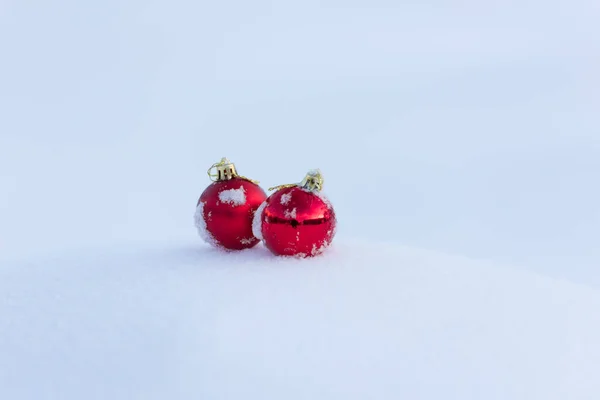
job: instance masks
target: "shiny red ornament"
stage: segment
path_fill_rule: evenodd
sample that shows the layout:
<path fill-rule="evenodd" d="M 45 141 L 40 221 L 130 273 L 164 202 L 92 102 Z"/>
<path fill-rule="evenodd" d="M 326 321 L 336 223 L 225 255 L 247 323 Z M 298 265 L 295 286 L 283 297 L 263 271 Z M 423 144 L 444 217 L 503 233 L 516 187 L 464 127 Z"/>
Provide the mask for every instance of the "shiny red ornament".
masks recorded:
<path fill-rule="evenodd" d="M 223 158 L 220 163 L 213 165 L 209 171 L 209 177 L 217 179 L 203 191 L 197 203 L 195 217 L 195 224 L 199 234 L 206 242 L 214 246 L 231 250 L 241 250 L 251 248 L 258 244 L 260 240 L 253 235 L 252 228 L 254 214 L 267 197 L 263 189 L 250 179 L 237 175 L 234 164 Z M 212 168 L 217 170 L 217 175 L 211 175 Z"/>
<path fill-rule="evenodd" d="M 320 254 L 329 247 L 335 235 L 337 221 L 333 207 L 326 197 L 319 192 L 323 182 L 320 172 L 314 171 L 309 173 L 302 183 L 295 185 L 283 185 L 264 202 L 256 213 L 253 226 L 255 236 L 261 238 L 268 249 L 274 254 L 284 256 L 311 257 Z"/>

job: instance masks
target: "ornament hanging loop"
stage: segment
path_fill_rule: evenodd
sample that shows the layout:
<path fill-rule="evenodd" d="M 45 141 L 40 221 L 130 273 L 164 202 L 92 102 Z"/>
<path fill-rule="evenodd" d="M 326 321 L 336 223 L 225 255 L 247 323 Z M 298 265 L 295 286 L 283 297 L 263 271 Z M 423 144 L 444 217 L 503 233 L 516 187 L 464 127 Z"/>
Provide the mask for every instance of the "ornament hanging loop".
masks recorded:
<path fill-rule="evenodd" d="M 270 191 L 297 186 L 301 187 L 306 190 L 313 192 L 317 192 L 322 190 L 324 182 L 324 179 L 319 169 L 309 171 L 301 182 L 296 184 L 285 184 L 272 187 L 268 189 Z"/>
<path fill-rule="evenodd" d="M 268 191 L 281 190 L 279 189 L 294 187 L 298 186 L 298 184 L 281 184 L 283 185 L 279 185 L 272 187 L 268 188 Z"/>

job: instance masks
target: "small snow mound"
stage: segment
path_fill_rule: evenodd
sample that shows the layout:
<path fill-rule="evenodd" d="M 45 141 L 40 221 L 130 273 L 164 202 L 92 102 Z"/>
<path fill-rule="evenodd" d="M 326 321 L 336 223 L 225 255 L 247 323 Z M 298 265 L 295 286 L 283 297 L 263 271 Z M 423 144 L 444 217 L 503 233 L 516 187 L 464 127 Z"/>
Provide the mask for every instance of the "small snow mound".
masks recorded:
<path fill-rule="evenodd" d="M 196 208 L 196 212 L 194 214 L 194 223 L 198 231 L 198 235 L 208 244 L 215 245 L 216 243 L 215 239 L 210 233 L 206 227 L 206 221 L 204 218 L 204 203 L 200 202 Z M 210 218 L 210 212 L 209 215 Z"/>
<path fill-rule="evenodd" d="M 263 240 L 262 231 L 262 215 L 267 203 L 265 200 L 259 207 L 256 211 L 254 215 L 252 227 L 252 231 L 254 236 L 258 239 L 262 241 Z"/>
<path fill-rule="evenodd" d="M 233 206 L 237 206 L 244 205 L 246 202 L 245 188 L 242 186 L 237 189 L 232 189 L 224 190 L 219 193 L 219 198 L 221 202 L 232 204 Z"/>
<path fill-rule="evenodd" d="M 290 201 L 292 196 L 290 192 L 283 194 L 280 199 L 280 201 L 282 205 L 286 205 L 289 204 Z"/>

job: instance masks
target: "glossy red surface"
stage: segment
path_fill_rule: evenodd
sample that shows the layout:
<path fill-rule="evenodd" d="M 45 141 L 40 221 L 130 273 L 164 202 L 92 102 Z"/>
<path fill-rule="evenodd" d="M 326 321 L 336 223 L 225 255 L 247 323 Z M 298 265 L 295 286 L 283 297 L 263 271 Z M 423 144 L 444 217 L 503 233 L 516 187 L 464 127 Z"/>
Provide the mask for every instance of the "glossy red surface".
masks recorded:
<path fill-rule="evenodd" d="M 253 247 L 260 241 L 252 234 L 252 223 L 255 211 L 268 197 L 262 188 L 250 181 L 240 178 L 234 178 L 230 180 L 214 182 L 204 190 L 198 201 L 204 203 L 203 212 L 207 230 L 213 237 L 216 245 L 233 250 L 240 250 Z M 218 195 L 224 191 L 243 188 L 246 200 L 244 204 L 233 204 L 221 201 Z"/>
<path fill-rule="evenodd" d="M 336 220 L 335 212 L 330 204 L 314 193 L 309 192 L 299 187 L 282 188 L 267 199 L 267 204 L 262 215 L 262 225 L 261 230 L 266 247 L 277 255 L 292 256 L 315 256 L 325 250 L 331 243 L 335 234 Z"/>

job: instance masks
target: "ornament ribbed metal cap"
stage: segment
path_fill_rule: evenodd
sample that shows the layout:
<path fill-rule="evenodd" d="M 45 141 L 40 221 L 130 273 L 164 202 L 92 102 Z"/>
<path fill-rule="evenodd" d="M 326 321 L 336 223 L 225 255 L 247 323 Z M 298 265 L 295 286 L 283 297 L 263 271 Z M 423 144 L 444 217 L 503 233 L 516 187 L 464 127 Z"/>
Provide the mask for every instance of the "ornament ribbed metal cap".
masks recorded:
<path fill-rule="evenodd" d="M 317 170 L 312 170 L 308 172 L 300 184 L 304 189 L 311 191 L 321 191 L 323 187 L 324 181 L 323 177 L 319 169 L 315 169 Z"/>
<path fill-rule="evenodd" d="M 233 178 L 238 176 L 235 165 L 226 158 L 224 156 L 219 162 L 214 164 L 208 169 L 207 173 L 209 177 L 212 181 L 220 181 L 229 180 Z M 212 171 L 215 170 L 215 172 Z"/>
<path fill-rule="evenodd" d="M 234 178 L 240 178 L 251 182 L 258 185 L 260 183 L 257 181 L 238 174 L 234 163 L 230 162 L 225 156 L 219 162 L 214 164 L 208 169 L 207 173 L 212 182 L 216 182 L 230 180 Z"/>

